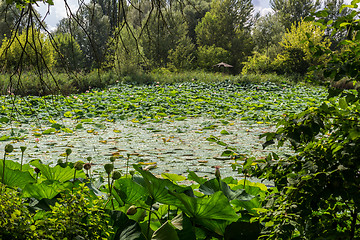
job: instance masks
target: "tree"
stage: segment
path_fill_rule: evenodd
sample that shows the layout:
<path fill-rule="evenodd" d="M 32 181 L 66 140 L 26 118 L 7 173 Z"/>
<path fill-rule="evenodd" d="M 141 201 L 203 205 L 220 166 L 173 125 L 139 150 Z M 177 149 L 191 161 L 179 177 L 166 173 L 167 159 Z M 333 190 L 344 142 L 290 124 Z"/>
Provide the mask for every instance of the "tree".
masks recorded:
<path fill-rule="evenodd" d="M 86 5 L 82 5 L 76 14 L 77 15 L 71 15 L 67 18 L 62 19 L 57 27 L 56 33 L 70 34 L 74 37 L 76 41 L 80 46 L 81 50 L 85 57 L 85 69 L 100 68 L 105 59 L 107 44 L 110 34 L 110 24 L 108 16 L 104 15 L 100 5 L 95 3 L 91 3 Z"/>
<path fill-rule="evenodd" d="M 147 59 L 149 59 L 152 68 L 161 67 L 166 67 L 169 61 L 168 54 L 171 49 L 175 49 L 180 40 L 187 35 L 187 25 L 183 18 L 181 14 L 177 12 L 162 12 L 158 11 L 149 17 L 149 19 L 144 19 L 148 23 L 143 23 L 145 27 L 141 36 L 140 43 L 144 50 L 144 53 Z"/>
<path fill-rule="evenodd" d="M 300 22 L 303 19 L 308 16 L 313 12 L 317 10 L 321 7 L 321 1 L 317 0 L 313 1 L 314 0 L 270 0 L 270 5 L 272 9 L 278 16 L 281 22 L 286 29 L 290 29 L 291 25 L 295 23 L 296 24 Z"/>
<path fill-rule="evenodd" d="M 22 32 L 21 34 L 13 32 L 9 38 L 6 37 L 3 41 L 3 43 L 0 49 L 0 60 L 1 64 L 5 69 L 10 71 L 15 69 L 20 71 L 25 69 L 26 70 L 36 69 L 38 73 L 45 70 L 50 69 L 54 66 L 54 50 L 48 38 L 46 38 L 44 34 L 33 28 L 27 30 Z"/>
<path fill-rule="evenodd" d="M 268 50 L 270 46 L 277 44 L 280 42 L 285 31 L 284 27 L 282 25 L 279 20 L 277 15 L 268 13 L 270 14 L 268 14 L 259 18 L 256 22 L 253 30 L 252 31 L 252 36 L 254 40 L 254 42 L 256 46 L 256 50 L 260 52 L 264 49 L 266 50 L 266 54 L 268 55 Z"/>
<path fill-rule="evenodd" d="M 147 61 L 144 54 L 143 49 L 138 42 L 139 31 L 130 26 L 123 24 L 123 26 L 116 30 L 117 33 L 115 37 L 111 42 L 111 46 L 110 46 L 112 54 L 108 56 L 109 60 L 113 63 L 113 66 L 117 72 L 121 75 L 132 74 L 139 72 L 146 65 Z"/>
<path fill-rule="evenodd" d="M 201 46 L 214 46 L 222 48 L 230 52 L 233 57 L 229 63 L 234 65 L 238 71 L 241 67 L 241 63 L 245 60 L 246 56 L 250 54 L 252 47 L 250 32 L 250 27 L 252 18 L 253 6 L 250 0 L 213 0 L 211 4 L 211 10 L 207 12 L 201 21 L 196 27 L 195 31 L 197 35 L 197 43 Z"/>
<path fill-rule="evenodd" d="M 311 50 L 310 46 L 321 46 L 325 48 L 329 48 L 331 44 L 328 38 L 324 38 L 325 32 L 318 26 L 317 26 L 312 22 L 300 21 L 297 25 L 293 24 L 288 32 L 283 35 L 282 41 L 278 44 L 283 48 L 283 52 L 277 56 L 274 63 L 277 67 L 276 68 L 284 72 L 293 72 L 302 74 L 306 74 L 308 66 L 313 66 L 318 64 L 324 60 L 315 58 Z"/>
<path fill-rule="evenodd" d="M 54 36 L 55 54 L 55 60 L 56 64 L 55 65 L 57 70 L 60 71 L 67 69 L 71 71 L 79 71 L 83 66 L 83 55 L 81 49 L 79 45 L 76 41 L 71 35 L 67 33 L 65 34 L 60 33 Z"/>

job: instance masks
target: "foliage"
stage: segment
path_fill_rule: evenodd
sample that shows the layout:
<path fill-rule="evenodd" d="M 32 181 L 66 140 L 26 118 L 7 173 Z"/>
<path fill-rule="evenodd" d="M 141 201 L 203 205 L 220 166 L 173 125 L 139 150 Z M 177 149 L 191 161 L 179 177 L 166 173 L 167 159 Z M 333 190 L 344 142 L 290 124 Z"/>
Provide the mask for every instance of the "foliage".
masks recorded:
<path fill-rule="evenodd" d="M 279 192 L 267 204 L 267 209 L 259 219 L 266 226 L 262 233 L 262 239 L 286 239 L 290 238 L 303 239 L 356 239 L 360 238 L 359 223 L 359 211 L 360 205 L 357 197 L 359 180 L 359 110 L 360 103 L 359 92 L 355 90 L 336 90 L 330 88 L 328 98 L 318 107 L 311 107 L 297 115 L 290 116 L 279 122 L 277 131 L 273 133 L 267 133 L 262 136 L 267 138 L 264 147 L 273 144 L 277 141 L 277 145 L 281 146 L 288 142 L 295 151 L 295 155 L 282 159 L 275 154 L 271 154 L 264 160 L 259 160 L 252 171 L 253 176 L 273 180 Z M 326 53 L 331 53 L 330 61 L 320 66 L 326 77 L 330 77 L 334 81 L 338 81 L 344 77 L 357 80 L 359 75 L 358 58 L 359 47 L 356 32 L 359 28 L 358 23 L 358 0 L 347 6 L 353 10 L 346 17 L 337 19 L 332 30 L 335 35 L 337 31 L 348 30 L 348 39 L 339 43 L 346 46 L 342 51 L 333 51 L 323 46 L 315 45 L 314 50 L 320 56 Z M 327 11 L 316 12 L 315 16 L 321 18 L 328 16 Z"/>
<path fill-rule="evenodd" d="M 31 219 L 29 210 L 24 206 L 24 201 L 16 191 L 11 189 L 0 183 L 0 237 L 2 239 L 27 239 L 32 237 L 30 223 L 31 225 Z"/>
<path fill-rule="evenodd" d="M 325 54 L 321 59 L 315 58 L 311 50 L 310 46 L 319 46 L 325 49 L 328 49 L 330 45 L 329 39 L 324 39 L 324 30 L 317 26 L 312 22 L 307 22 L 303 21 L 298 23 L 298 25 L 293 24 L 288 32 L 284 34 L 282 40 L 279 44 L 283 47 L 283 51 L 280 55 L 279 53 L 273 64 L 278 71 L 287 72 L 292 72 L 296 73 L 305 74 L 308 67 L 316 65 L 325 60 L 327 56 Z"/>
<path fill-rule="evenodd" d="M 17 69 L 19 65 L 21 69 L 26 69 L 28 70 L 32 68 L 37 69 L 37 71 L 42 71 L 49 68 L 51 69 L 54 65 L 55 61 L 54 56 L 54 51 L 50 42 L 43 33 L 33 28 L 25 29 L 21 34 L 14 34 L 8 38 L 6 37 L 3 41 L 3 43 L 0 49 L 0 61 L 6 70 L 10 70 Z"/>
<path fill-rule="evenodd" d="M 98 4 L 93 2 L 88 4 L 81 5 L 81 8 L 74 14 L 67 18 L 61 20 L 57 28 L 56 33 L 71 34 L 79 45 L 85 59 L 84 68 L 88 70 L 101 67 L 105 59 L 107 44 L 106 44 L 110 35 L 110 28 L 109 17 L 103 14 L 102 7 Z"/>
<path fill-rule="evenodd" d="M 168 57 L 170 61 L 169 66 L 171 68 L 182 70 L 191 70 L 195 68 L 195 60 L 196 56 L 195 51 L 195 46 L 187 36 L 185 36 L 179 40 L 177 45 L 175 49 L 170 49 Z"/>
<path fill-rule="evenodd" d="M 317 0 L 280 0 L 270 0 L 270 4 L 272 9 L 279 18 L 281 22 L 286 29 L 290 29 L 292 25 L 296 25 L 300 22 L 306 17 L 311 15 L 311 13 L 317 10 L 321 7 L 321 1 Z"/>
<path fill-rule="evenodd" d="M 211 9 L 202 19 L 196 27 L 195 31 L 197 36 L 197 42 L 200 46 L 198 50 L 201 53 L 206 47 L 211 48 L 215 47 L 222 48 L 231 54 L 231 58 L 229 64 L 235 65 L 235 70 L 239 71 L 241 67 L 240 64 L 251 51 L 252 46 L 249 33 L 249 27 L 251 24 L 251 15 L 253 11 L 253 6 L 251 2 L 247 0 L 241 1 L 228 0 L 224 1 L 214 0 L 211 5 Z M 200 67 L 206 67 L 205 65 L 199 64 Z"/>
<path fill-rule="evenodd" d="M 51 206 L 51 211 L 43 212 L 38 212 L 37 215 L 42 215 L 40 219 L 35 222 L 35 237 L 38 239 L 80 239 L 78 238 L 87 239 L 108 239 L 113 234 L 112 229 L 109 225 L 110 217 L 102 208 L 103 202 L 90 194 L 89 188 L 82 186 L 72 193 L 66 193 L 62 195 L 58 202 L 56 202 L 54 206 Z"/>
<path fill-rule="evenodd" d="M 218 63 L 223 62 L 230 62 L 231 56 L 231 54 L 226 50 L 220 47 L 217 47 L 214 45 L 210 46 L 203 46 L 198 48 L 198 52 L 197 53 L 198 57 L 197 62 L 198 60 L 198 66 L 204 69 L 209 70 L 213 69 L 213 66 Z"/>
<path fill-rule="evenodd" d="M 147 63 L 142 46 L 138 42 L 139 37 L 138 31 L 124 23 L 117 31 L 118 33 L 114 39 L 110 41 L 111 47 L 112 48 L 108 57 L 111 62 L 113 62 L 115 70 L 121 75 L 129 75 L 141 71 L 143 67 L 145 67 Z"/>
<path fill-rule="evenodd" d="M 55 48 L 55 60 L 56 64 L 55 65 L 56 69 L 60 72 L 65 69 L 72 71 L 78 71 L 82 68 L 83 64 L 82 62 L 83 56 L 82 52 L 79 45 L 71 35 L 67 33 L 63 34 L 61 33 L 54 36 Z"/>

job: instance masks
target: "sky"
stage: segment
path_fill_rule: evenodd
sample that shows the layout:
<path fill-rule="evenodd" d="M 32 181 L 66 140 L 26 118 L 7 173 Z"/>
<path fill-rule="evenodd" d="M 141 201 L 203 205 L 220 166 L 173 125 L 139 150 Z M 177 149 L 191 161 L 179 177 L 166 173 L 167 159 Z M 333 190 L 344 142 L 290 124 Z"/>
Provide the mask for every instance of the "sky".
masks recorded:
<path fill-rule="evenodd" d="M 55 29 L 58 22 L 63 18 L 67 17 L 67 13 L 64 1 L 56 0 L 55 0 L 53 6 L 50 6 L 49 13 L 50 14 L 46 16 L 45 22 L 47 23 L 48 27 L 51 31 Z M 255 12 L 260 12 L 261 15 L 265 15 L 271 11 L 269 0 L 252 0 L 255 10 Z M 38 10 L 43 17 L 45 16 L 48 11 L 48 5 L 41 2 L 39 2 L 39 5 Z M 67 0 L 68 4 L 74 13 L 77 10 L 78 6 L 78 0 Z M 350 0 L 345 0 L 345 3 L 349 3 L 352 1 Z M 85 0 L 85 2 L 89 2 L 89 0 Z"/>

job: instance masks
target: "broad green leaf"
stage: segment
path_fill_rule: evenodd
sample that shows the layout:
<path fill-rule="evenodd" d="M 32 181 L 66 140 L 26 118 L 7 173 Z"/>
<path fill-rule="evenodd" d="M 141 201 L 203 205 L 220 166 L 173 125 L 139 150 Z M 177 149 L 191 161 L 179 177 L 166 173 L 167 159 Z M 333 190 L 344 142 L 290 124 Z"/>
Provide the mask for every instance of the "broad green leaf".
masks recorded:
<path fill-rule="evenodd" d="M 5 141 L 9 140 L 10 136 L 4 135 L 0 137 L 0 141 Z"/>
<path fill-rule="evenodd" d="M 2 182 L 6 185 L 10 187 L 18 187 L 22 189 L 26 186 L 26 184 L 35 182 L 35 180 L 31 175 L 29 172 L 23 172 L 19 170 L 15 170 L 8 168 L 5 165 L 4 179 L 1 179 Z M 3 163 L 1 160 L 0 165 L 0 178 L 2 178 L 3 172 Z"/>
<path fill-rule="evenodd" d="M 57 181 L 44 181 L 38 184 L 36 183 L 31 183 L 26 185 L 22 191 L 23 197 L 27 198 L 31 198 L 32 197 L 37 199 L 40 200 L 44 198 L 50 199 L 54 198 L 57 194 L 67 189 L 71 189 L 70 188 L 73 184 L 69 182 L 65 183 L 61 183 Z"/>
<path fill-rule="evenodd" d="M 144 187 L 136 183 L 129 178 L 123 178 L 116 180 L 114 183 L 114 188 L 116 192 L 124 203 L 133 204 L 140 200 L 146 200 L 147 195 L 145 190 Z"/>
<path fill-rule="evenodd" d="M 45 130 L 41 133 L 44 134 L 50 134 L 56 132 L 56 129 L 54 128 L 50 128 Z"/>
<path fill-rule="evenodd" d="M 168 179 L 174 182 L 178 182 L 186 180 L 186 177 L 176 174 L 166 173 L 162 173 L 161 175 L 164 179 Z"/>
<path fill-rule="evenodd" d="M 173 205 L 177 206 L 180 205 L 180 200 L 173 196 L 174 195 L 169 194 L 169 191 L 172 191 L 180 193 L 187 191 L 192 191 L 191 187 L 181 187 L 172 183 L 172 182 L 167 179 L 159 179 L 154 176 L 150 172 L 142 170 L 140 166 L 138 165 L 133 165 L 134 169 L 136 170 L 143 176 L 144 180 L 145 188 L 148 193 L 154 200 L 164 204 Z"/>
<path fill-rule="evenodd" d="M 51 166 L 47 165 L 41 163 L 37 160 L 30 163 L 32 166 L 36 167 L 40 170 L 41 178 L 43 178 L 47 180 L 53 180 L 57 181 L 62 182 L 68 181 L 74 178 L 75 169 L 68 166 L 64 168 L 58 165 L 54 167 L 49 167 Z M 76 171 L 76 178 L 86 178 L 86 176 L 82 169 L 81 171 Z"/>
<path fill-rule="evenodd" d="M 173 226 L 167 221 L 163 224 L 163 225 L 154 232 L 151 239 L 154 240 L 170 240 L 168 239 L 175 240 L 179 240 L 179 238 Z"/>
<path fill-rule="evenodd" d="M 347 109 L 348 105 L 345 96 L 344 98 L 340 98 L 339 101 L 339 106 L 343 109 Z"/>
<path fill-rule="evenodd" d="M 237 221 L 238 217 L 234 210 L 231 206 L 228 199 L 226 197 L 222 192 L 217 192 L 212 195 L 199 198 L 190 197 L 182 193 L 171 193 L 175 196 L 183 203 L 178 207 L 189 216 L 198 219 L 220 220 L 233 221 Z"/>

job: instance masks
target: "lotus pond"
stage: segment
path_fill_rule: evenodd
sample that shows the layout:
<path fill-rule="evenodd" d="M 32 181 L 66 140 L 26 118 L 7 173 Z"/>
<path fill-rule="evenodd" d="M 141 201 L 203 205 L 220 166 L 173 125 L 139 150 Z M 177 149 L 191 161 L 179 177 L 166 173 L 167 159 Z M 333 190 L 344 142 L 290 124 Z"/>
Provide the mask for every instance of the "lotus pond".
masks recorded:
<path fill-rule="evenodd" d="M 27 162 L 34 159 L 39 159 L 44 163 L 56 163 L 59 159 L 65 161 L 66 149 L 72 150 L 69 160 L 74 162 L 79 160 L 86 161 L 86 157 L 92 157 L 95 168 L 103 170 L 102 166 L 112 156 L 116 157 L 115 167 L 125 171 L 126 166 L 136 163 L 149 167 L 154 174 L 166 172 L 186 175 L 188 170 L 197 172 L 202 176 L 213 174 L 215 166 L 220 166 L 223 176 L 242 177 L 230 167 L 235 161 L 221 154 L 228 145 L 234 147 L 242 154 L 261 158 L 267 155 L 260 145 L 264 142 L 258 135 L 275 129 L 276 120 L 290 114 L 303 110 L 307 107 L 316 106 L 325 99 L 327 93 L 325 89 L 320 87 L 307 87 L 303 85 L 294 85 L 267 83 L 259 84 L 237 83 L 225 81 L 214 84 L 197 83 L 193 82 L 167 85 L 128 85 L 120 84 L 101 91 L 93 90 L 83 94 L 68 96 L 25 97 L 1 96 L 0 121 L 0 134 L 1 148 L 10 142 L 16 149 L 7 159 L 20 161 L 20 146 L 27 146 L 24 158 Z M 212 138 L 220 139 L 223 144 L 218 144 L 208 140 Z M 289 150 L 279 149 L 277 154 L 287 154 Z M 269 148 L 265 151 L 275 151 Z"/>

